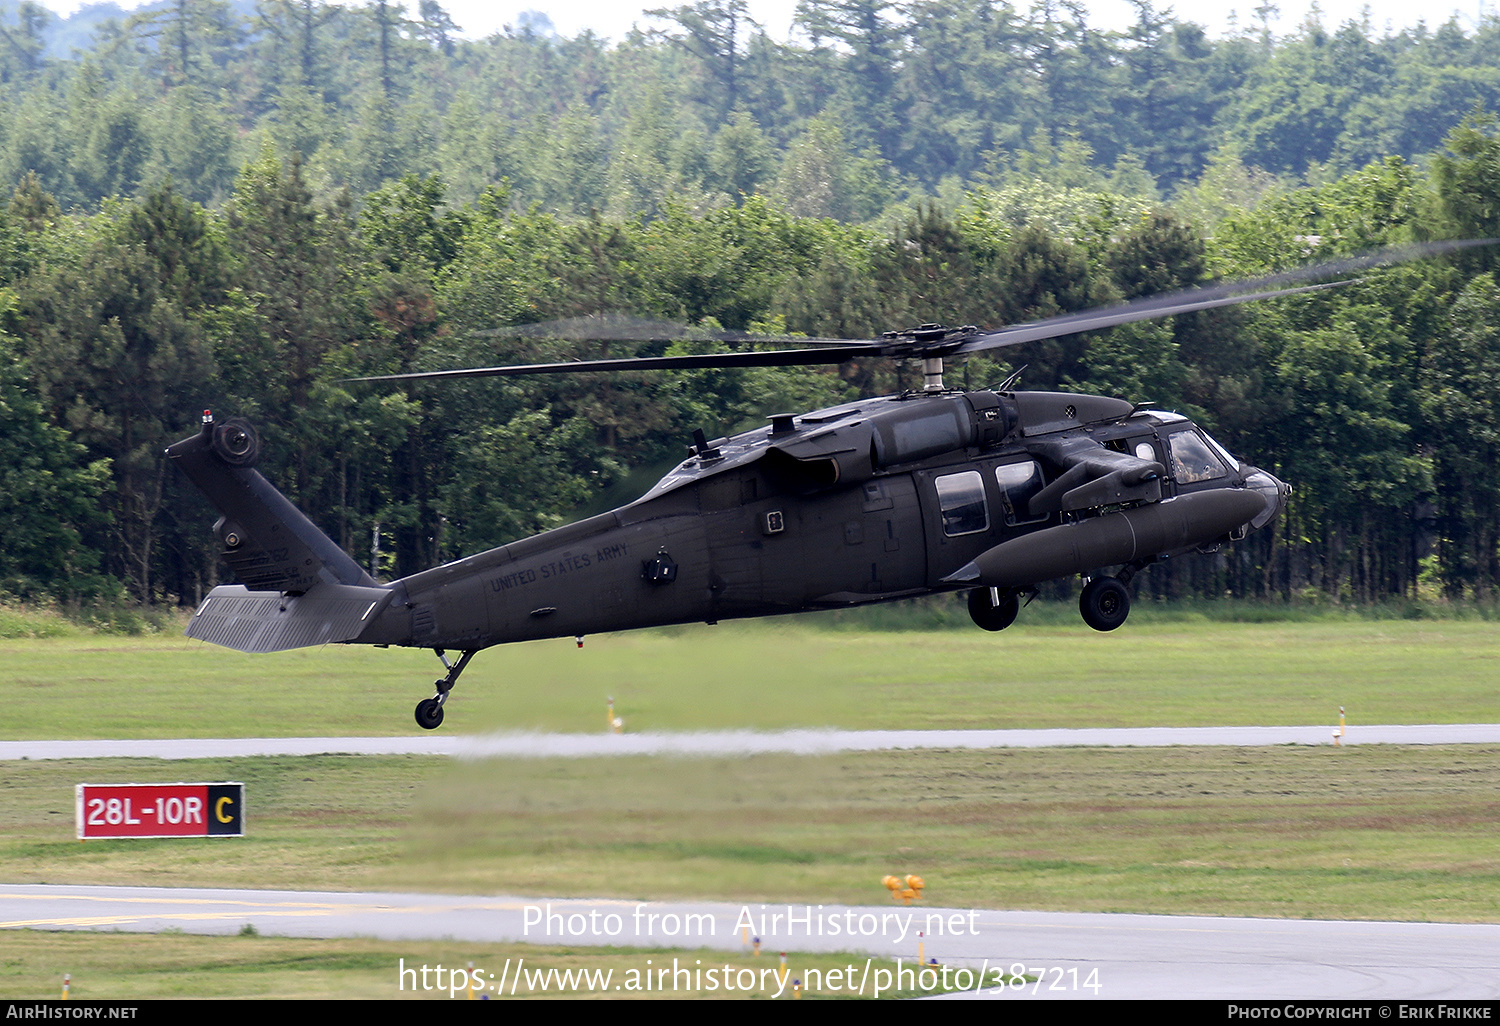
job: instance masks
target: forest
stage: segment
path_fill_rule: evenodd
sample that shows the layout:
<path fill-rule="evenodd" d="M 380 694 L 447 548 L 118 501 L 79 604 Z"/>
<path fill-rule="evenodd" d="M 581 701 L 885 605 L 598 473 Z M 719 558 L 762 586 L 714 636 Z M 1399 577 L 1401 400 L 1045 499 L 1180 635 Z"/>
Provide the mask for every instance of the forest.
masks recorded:
<path fill-rule="evenodd" d="M 654 12 L 653 27 L 615 43 L 521 30 L 467 41 L 437 2 L 336 7 L 311 0 L 170 0 L 97 26 L 86 44 L 56 56 L 47 11 L 7 0 L 0 7 L 0 296 L 0 594 L 31 601 L 191 604 L 227 575 L 210 530 L 215 514 L 162 460 L 163 447 L 195 430 L 204 407 L 253 420 L 263 437 L 262 471 L 381 579 L 404 575 L 633 499 L 681 457 L 696 427 L 713 437 L 791 413 L 917 385 L 913 369 L 873 359 L 833 369 L 733 370 L 383 385 L 350 383 L 357 376 L 545 359 L 722 348 L 716 330 L 859 339 L 924 322 L 995 326 L 1416 241 L 1500 235 L 1500 20 L 1376 36 L 1368 24 L 1306 25 L 1284 38 L 1253 24 L 1218 40 L 1140 0 L 1131 32 L 1093 31 L 1079 6 L 1045 0 L 1025 9 L 989 0 L 802 0 L 792 41 L 772 41 L 736 0 L 709 0 Z M 950 369 L 949 382 L 989 387 L 1023 366 L 1021 387 L 1111 394 L 1184 413 L 1296 489 L 1284 520 L 1220 555 L 1154 569 L 1136 585 L 1146 595 L 1356 603 L 1423 597 L 1489 603 L 1500 585 L 1500 292 L 1491 249 L 1375 270 L 1331 291 L 1044 342 Z M 541 338 L 506 328 L 603 311 L 680 322 L 680 340 L 646 345 Z"/>

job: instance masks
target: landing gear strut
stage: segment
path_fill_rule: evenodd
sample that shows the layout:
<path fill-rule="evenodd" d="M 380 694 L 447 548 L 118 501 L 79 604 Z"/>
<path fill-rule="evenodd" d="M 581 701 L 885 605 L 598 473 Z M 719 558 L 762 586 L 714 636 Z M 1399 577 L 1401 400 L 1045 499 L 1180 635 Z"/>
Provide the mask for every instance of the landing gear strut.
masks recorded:
<path fill-rule="evenodd" d="M 436 692 L 435 697 L 418 702 L 415 711 L 415 718 L 418 725 L 424 729 L 431 730 L 436 728 L 442 723 L 444 716 L 443 707 L 454 684 L 477 650 L 469 650 L 463 651 L 457 663 L 450 664 L 443 649 L 436 647 L 435 652 L 448 671 L 446 675 L 435 682 Z"/>
<path fill-rule="evenodd" d="M 1016 592 L 1006 589 L 981 587 L 969 591 L 968 606 L 970 615 L 976 625 L 987 631 L 1000 631 L 1011 625 L 1016 618 L 1019 610 L 1019 597 Z"/>

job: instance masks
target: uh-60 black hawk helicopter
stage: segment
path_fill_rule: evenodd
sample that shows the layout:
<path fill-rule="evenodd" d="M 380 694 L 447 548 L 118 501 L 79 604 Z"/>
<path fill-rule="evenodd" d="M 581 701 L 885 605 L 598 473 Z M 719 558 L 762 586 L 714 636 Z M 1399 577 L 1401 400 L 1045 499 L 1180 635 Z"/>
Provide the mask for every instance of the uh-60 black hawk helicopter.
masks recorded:
<path fill-rule="evenodd" d="M 1044 581 L 1082 574 L 1081 616 L 1095 630 L 1113 631 L 1128 617 L 1131 576 L 1158 560 L 1236 540 L 1270 522 L 1283 509 L 1290 489 L 1269 473 L 1239 461 L 1187 418 L 1116 398 L 1010 389 L 959 391 L 943 386 L 943 361 L 990 349 L 1330 286 L 1287 286 L 1454 246 L 1416 247 L 986 332 L 928 325 L 865 342 L 839 342 L 807 348 L 468 369 L 363 380 L 464 377 L 588 371 L 830 364 L 871 356 L 923 360 L 924 389 L 774 418 L 764 427 L 710 442 L 699 429 L 688 457 L 639 499 L 613 511 L 381 585 L 252 468 L 259 446 L 249 425 L 204 414 L 202 432 L 172 445 L 166 453 L 222 513 L 215 531 L 239 584 L 215 587 L 195 611 L 187 636 L 251 653 L 336 643 L 432 648 L 448 670 L 415 711 L 419 726 L 436 729 L 453 685 L 476 653 L 496 644 L 674 624 L 810 611 L 965 589 L 974 623 L 993 632 L 1011 625 L 1023 598 Z"/>

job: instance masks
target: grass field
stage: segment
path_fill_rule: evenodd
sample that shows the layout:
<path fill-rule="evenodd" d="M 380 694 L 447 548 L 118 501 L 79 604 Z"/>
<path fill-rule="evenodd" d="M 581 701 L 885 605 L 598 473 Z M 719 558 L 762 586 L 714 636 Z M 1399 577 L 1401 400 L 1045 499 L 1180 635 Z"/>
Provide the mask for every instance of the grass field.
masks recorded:
<path fill-rule="evenodd" d="M 21 944 L 0 949 L 0 996 L 22 1000 L 57 999 L 66 972 L 70 977 L 70 999 L 124 1001 L 171 998 L 217 998 L 465 1000 L 469 995 L 449 974 L 472 965 L 489 977 L 512 980 L 505 997 L 752 998 L 791 997 L 793 980 L 819 981 L 819 991 L 807 990 L 806 997 L 911 997 L 942 990 L 937 986 L 876 994 L 870 984 L 863 995 L 851 992 L 867 962 L 865 954 L 789 953 L 786 985 L 779 983 L 776 954 L 742 955 L 704 949 L 576 949 L 519 944 L 379 941 L 363 937 L 331 940 L 250 936 L 193 937 L 177 934 L 134 936 L 25 931 L 12 934 Z M 893 986 L 896 981 L 890 960 L 875 960 Z M 675 966 L 688 973 L 667 988 Z M 990 974 L 980 986 L 997 984 L 1006 977 Z M 654 975 L 665 966 L 667 977 Z"/>
<path fill-rule="evenodd" d="M 731 759 L 539 759 L 459 763 L 416 757 L 325 757 L 188 761 L 103 760 L 9 764 L 0 794 L 0 873 L 6 882 L 265 887 L 342 890 L 397 890 L 862 904 L 888 901 L 880 880 L 887 873 L 918 872 L 928 880 L 927 901 L 938 906 L 1492 922 L 1500 918 L 1500 749 L 1483 746 L 1284 748 L 1093 749 L 883 752 Z M 244 839 L 97 841 L 74 840 L 72 784 L 135 779 L 235 779 L 248 784 L 249 831 Z"/>
<path fill-rule="evenodd" d="M 600 636 L 578 651 L 569 639 L 501 647 L 478 655 L 452 694 L 445 731 L 535 730 L 594 731 L 602 728 L 609 696 L 631 731 L 745 727 L 960 728 L 1332 724 L 1341 705 L 1357 723 L 1488 722 L 1500 720 L 1500 657 L 1495 624 L 1482 621 L 1370 621 L 1246 624 L 1194 621 L 1144 622 L 1104 636 L 1079 625 L 1020 624 L 998 636 L 972 630 L 889 632 L 819 629 L 796 619 Z M 80 637 L 0 641 L 7 685 L 4 736 L 14 739 L 408 734 L 416 730 L 410 711 L 441 670 L 431 652 L 335 646 L 262 656 L 243 655 L 173 636 Z"/>
<path fill-rule="evenodd" d="M 885 902 L 884 873 L 921 872 L 933 906 L 1500 922 L 1500 748 L 1485 746 L 1091 749 L 883 752 L 807 757 L 488 760 L 474 764 L 407 756 L 0 763 L 0 881 L 393 890 L 867 904 Z M 1243 624 L 1148 618 L 1110 636 L 1054 621 L 1020 626 L 995 637 L 975 631 L 881 632 L 784 622 L 663 631 L 506 647 L 480 655 L 455 692 L 445 730 L 603 730 L 607 695 L 632 731 L 755 727 L 934 728 L 1333 723 L 1342 704 L 1351 723 L 1500 721 L 1494 625 L 1481 621 L 1368 621 Z M 410 709 L 438 669 L 430 653 L 337 648 L 252 658 L 161 635 L 132 638 L 73 636 L 0 642 L 7 683 L 3 735 L 12 738 L 414 734 Z M 391 950 L 370 942 L 283 942 L 265 938 L 81 938 L 8 932 L 0 936 L 0 983 L 7 995 L 48 996 L 51 985 L 30 985 L 51 945 L 76 945 L 70 964 L 95 966 L 119 996 L 225 995 L 356 996 L 391 965 Z M 72 786 L 79 781 L 238 779 L 249 785 L 249 836 L 233 840 L 76 842 Z"/>

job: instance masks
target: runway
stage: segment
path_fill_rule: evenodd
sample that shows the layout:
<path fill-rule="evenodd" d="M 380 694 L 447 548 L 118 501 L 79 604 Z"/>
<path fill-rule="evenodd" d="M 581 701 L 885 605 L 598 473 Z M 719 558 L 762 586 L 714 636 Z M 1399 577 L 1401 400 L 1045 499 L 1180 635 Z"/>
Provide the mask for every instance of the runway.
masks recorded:
<path fill-rule="evenodd" d="M 1352 922 L 999 911 L 888 905 L 865 907 L 557 899 L 488 896 L 11 885 L 0 887 L 0 928 L 232 934 L 251 923 L 260 934 L 307 937 L 364 936 L 409 943 L 406 964 L 423 963 L 425 942 L 444 940 L 663 948 L 709 948 L 743 953 L 742 926 L 748 923 L 767 951 L 846 951 L 913 963 L 921 930 L 925 954 L 951 966 L 967 966 L 982 984 L 992 984 L 1019 967 L 1039 981 L 1025 988 L 977 986 L 973 995 L 1000 999 L 1483 1000 L 1500 998 L 1500 925 Z M 655 951 L 643 954 L 663 966 L 670 955 Z"/>
<path fill-rule="evenodd" d="M 1330 745 L 1333 726 L 1207 727 L 998 730 L 915 730 L 887 731 L 797 730 L 774 732 L 734 731 L 688 733 L 463 735 L 439 733 L 418 736 L 277 738 L 25 741 L 0 741 L 0 761 L 119 757 L 177 759 L 335 754 L 444 756 L 465 759 L 512 757 L 592 757 L 649 755 L 823 754 L 831 752 L 945 748 L 973 748 Z M 1342 744 L 1500 744 L 1500 724 L 1428 724 L 1350 726 Z"/>

